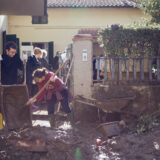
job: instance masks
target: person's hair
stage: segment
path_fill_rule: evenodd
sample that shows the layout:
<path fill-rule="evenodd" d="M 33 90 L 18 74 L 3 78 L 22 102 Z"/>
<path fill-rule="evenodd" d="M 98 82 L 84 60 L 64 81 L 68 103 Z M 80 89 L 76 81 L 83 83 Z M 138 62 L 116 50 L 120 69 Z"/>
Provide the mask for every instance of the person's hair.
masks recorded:
<path fill-rule="evenodd" d="M 6 43 L 5 48 L 5 49 L 10 50 L 10 48 L 12 48 L 16 50 L 17 48 L 17 44 L 15 42 L 11 41 L 10 41 Z"/>
<path fill-rule="evenodd" d="M 42 54 L 43 58 L 45 58 L 47 57 L 47 51 L 44 49 L 41 50 L 43 55 Z"/>
<path fill-rule="evenodd" d="M 35 70 L 32 75 L 33 75 L 33 78 L 41 78 L 46 75 L 47 71 L 47 69 L 45 68 L 39 68 Z"/>
<path fill-rule="evenodd" d="M 34 49 L 34 55 L 41 54 L 42 54 L 42 52 L 40 48 L 36 47 Z"/>
<path fill-rule="evenodd" d="M 57 51 L 56 54 L 56 56 L 59 56 L 60 52 L 61 51 Z"/>

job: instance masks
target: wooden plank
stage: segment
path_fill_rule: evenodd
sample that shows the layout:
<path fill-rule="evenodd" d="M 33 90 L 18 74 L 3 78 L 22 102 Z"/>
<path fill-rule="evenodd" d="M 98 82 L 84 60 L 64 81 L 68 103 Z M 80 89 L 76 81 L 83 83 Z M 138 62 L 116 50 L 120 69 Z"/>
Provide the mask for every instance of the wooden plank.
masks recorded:
<path fill-rule="evenodd" d="M 141 80 L 144 80 L 144 57 L 141 57 L 140 60 L 140 70 Z"/>
<path fill-rule="evenodd" d="M 137 73 L 136 67 L 137 69 L 137 59 L 135 58 L 133 58 L 133 80 L 137 80 L 136 71 Z"/>
<path fill-rule="evenodd" d="M 25 102 L 29 99 L 28 95 L 28 91 L 26 86 L 25 85 L 17 86 L 19 85 L 15 85 L 11 86 L 3 86 L 3 104 L 2 104 L 4 109 L 5 119 L 5 123 L 7 124 L 7 128 L 10 129 L 19 129 L 25 127 L 30 127 L 32 126 L 31 117 L 30 107 L 29 106 L 25 106 Z M 18 101 L 17 99 L 18 96 Z"/>
<path fill-rule="evenodd" d="M 107 56 L 105 56 L 104 63 L 105 61 L 105 65 L 104 68 L 105 66 L 104 71 L 104 77 L 103 84 L 107 79 Z"/>
<path fill-rule="evenodd" d="M 111 79 L 114 80 L 115 67 L 115 62 L 114 58 L 112 58 L 112 62 L 111 67 L 112 65 L 111 72 Z"/>
<path fill-rule="evenodd" d="M 80 100 L 76 100 L 76 102 L 82 103 L 87 105 L 96 107 L 96 105 L 91 103 Z"/>
<path fill-rule="evenodd" d="M 99 73 L 100 75 L 100 70 L 99 72 L 100 68 L 100 57 L 98 56 L 96 60 L 97 60 L 97 80 L 100 80 Z"/>
<path fill-rule="evenodd" d="M 148 57 L 148 63 L 149 67 L 148 65 L 149 75 L 149 80 L 152 80 L 152 63 L 153 59 L 150 57 Z"/>
<path fill-rule="evenodd" d="M 160 57 L 157 57 L 157 80 L 160 80 Z"/>
<path fill-rule="evenodd" d="M 119 80 L 122 80 L 122 59 L 120 58 L 118 59 L 119 63 Z"/>
<path fill-rule="evenodd" d="M 129 58 L 126 58 L 126 80 L 129 80 Z"/>

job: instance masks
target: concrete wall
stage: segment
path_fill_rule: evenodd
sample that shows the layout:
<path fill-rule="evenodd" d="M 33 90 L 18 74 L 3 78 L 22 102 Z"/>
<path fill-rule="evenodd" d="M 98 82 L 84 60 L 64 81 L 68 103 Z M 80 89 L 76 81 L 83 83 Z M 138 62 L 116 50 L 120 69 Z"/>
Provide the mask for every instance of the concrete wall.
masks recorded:
<path fill-rule="evenodd" d="M 48 18 L 48 24 L 38 25 L 32 25 L 32 20 L 30 16 L 9 16 L 9 34 L 17 34 L 17 37 L 19 37 L 21 42 L 43 42 L 54 41 L 55 49 L 55 54 L 57 50 L 64 51 L 65 47 L 72 42 L 72 37 L 77 34 L 78 30 L 82 28 L 103 28 L 109 25 L 117 23 L 122 24 L 127 24 L 131 23 L 135 21 L 139 21 L 144 15 L 143 14 L 139 9 L 129 8 L 49 8 L 48 11 L 49 20 Z"/>
<path fill-rule="evenodd" d="M 8 29 L 8 20 L 7 16 L 1 15 L 0 16 L 0 53 L 1 55 L 3 50 L 3 46 L 2 33 L 3 31 L 7 31 Z"/>
<path fill-rule="evenodd" d="M 101 108 L 106 109 L 109 114 L 111 110 L 112 111 L 117 114 L 121 112 L 120 119 L 124 120 L 128 123 L 134 123 L 132 122 L 138 120 L 140 116 L 145 115 L 150 115 L 159 111 L 160 106 L 160 102 L 159 95 L 160 85 L 138 84 L 133 84 L 131 85 L 99 85 L 92 87 L 93 98 L 97 99 L 97 102 L 104 102 L 96 105 L 100 107 Z M 91 121 L 95 122 L 98 119 L 98 115 L 97 108 L 92 106 L 93 105 L 89 105 L 75 101 L 75 105 L 74 108 L 76 120 Z M 105 121 L 108 115 L 104 113 L 101 113 L 100 115 Z M 128 100 L 124 98 L 130 97 L 134 97 L 135 95 L 135 99 L 127 101 Z"/>
<path fill-rule="evenodd" d="M 128 101 L 129 102 L 125 104 L 127 105 L 122 107 L 124 107 L 123 110 L 125 111 L 129 111 L 129 112 L 138 116 L 142 115 L 143 114 L 148 114 L 158 110 L 160 106 L 160 102 L 159 95 L 160 85 L 138 84 L 131 84 L 129 85 L 102 85 L 94 86 L 92 89 L 93 97 L 97 99 L 108 99 L 112 98 L 113 100 L 110 102 L 115 102 L 114 98 L 120 98 L 118 102 L 117 100 L 117 104 L 119 101 L 119 105 L 114 104 L 115 106 L 112 106 L 112 108 L 114 107 L 118 109 L 121 106 L 120 101 L 126 101 L 121 98 L 134 97 L 135 95 L 135 99 Z"/>

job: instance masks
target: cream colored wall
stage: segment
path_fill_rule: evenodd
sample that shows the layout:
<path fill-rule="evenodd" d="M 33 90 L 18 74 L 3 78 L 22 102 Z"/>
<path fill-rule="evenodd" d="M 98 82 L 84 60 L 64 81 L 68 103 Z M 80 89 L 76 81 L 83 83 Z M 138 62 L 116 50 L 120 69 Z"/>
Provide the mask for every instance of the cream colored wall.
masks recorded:
<path fill-rule="evenodd" d="M 7 28 L 8 24 L 7 16 L 3 15 L 0 15 L 0 54 L 2 54 L 3 48 L 3 44 L 2 35 L 3 31 L 7 31 L 8 26 Z"/>
<path fill-rule="evenodd" d="M 87 8 L 49 8 L 48 11 L 49 19 L 49 23 L 47 24 L 36 25 L 32 25 L 32 20 L 30 16 L 9 16 L 9 34 L 17 34 L 17 37 L 19 37 L 21 42 L 45 42 L 54 41 L 55 45 L 55 52 L 59 50 L 64 52 L 64 50 L 68 44 L 72 42 L 72 38 L 76 33 L 77 35 L 78 30 L 82 28 L 103 28 L 109 25 L 117 23 L 122 24 L 128 24 L 138 20 L 140 20 L 143 15 L 141 11 L 137 9 L 129 8 L 114 8 L 116 9 L 110 8 L 99 8 L 95 9 Z"/>

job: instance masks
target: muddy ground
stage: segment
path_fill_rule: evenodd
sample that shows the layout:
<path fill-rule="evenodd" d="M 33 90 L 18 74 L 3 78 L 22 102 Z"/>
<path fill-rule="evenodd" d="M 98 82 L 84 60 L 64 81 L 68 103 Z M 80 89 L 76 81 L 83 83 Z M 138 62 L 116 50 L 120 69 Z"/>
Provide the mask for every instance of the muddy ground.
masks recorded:
<path fill-rule="evenodd" d="M 73 130 L 67 121 L 62 121 L 58 129 L 53 129 L 49 127 L 35 126 L 31 128 L 22 129 L 15 131 L 0 131 L 0 160 L 73 160 L 77 146 L 80 150 L 82 155 L 82 160 L 160 160 L 160 125 L 155 126 L 147 132 L 140 135 L 135 134 L 130 132 L 130 130 L 126 129 L 118 136 L 108 138 L 104 136 L 96 129 L 100 122 L 89 123 L 85 122 L 77 122 L 77 130 L 73 132 Z M 98 138 L 102 141 L 97 144 L 96 142 Z"/>

